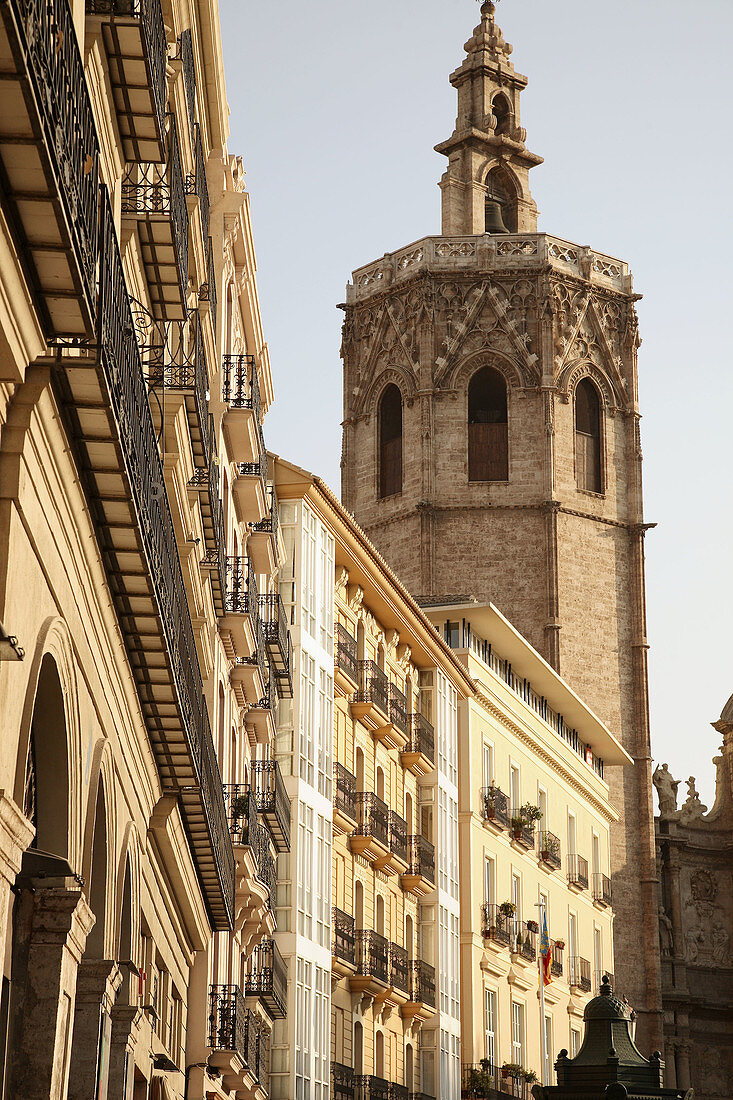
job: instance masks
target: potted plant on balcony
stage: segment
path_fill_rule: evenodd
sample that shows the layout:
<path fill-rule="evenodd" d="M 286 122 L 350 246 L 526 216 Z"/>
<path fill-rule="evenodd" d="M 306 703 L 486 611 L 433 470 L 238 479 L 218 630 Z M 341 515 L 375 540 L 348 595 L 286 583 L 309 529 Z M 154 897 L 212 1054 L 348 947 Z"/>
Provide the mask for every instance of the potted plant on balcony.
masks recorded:
<path fill-rule="evenodd" d="M 528 931 L 537 934 L 539 931 L 539 926 L 537 921 L 531 920 L 526 921 Z"/>
<path fill-rule="evenodd" d="M 560 843 L 557 837 L 544 833 L 542 839 L 542 845 L 540 853 L 541 859 L 546 862 L 553 862 L 559 860 L 560 850 Z"/>
<path fill-rule="evenodd" d="M 235 797 L 232 801 L 231 808 L 231 812 L 234 823 L 238 825 L 241 819 L 245 817 L 249 809 L 250 792 L 246 792 Z"/>
<path fill-rule="evenodd" d="M 508 918 L 514 917 L 517 907 L 512 901 L 506 900 L 499 905 L 499 913 Z"/>
<path fill-rule="evenodd" d="M 517 1080 L 521 1078 L 523 1072 L 521 1066 L 515 1063 L 504 1063 L 501 1068 L 502 1078 L 505 1079 L 513 1078 Z"/>
<path fill-rule="evenodd" d="M 538 1079 L 536 1072 L 533 1070 L 525 1070 L 521 1073 L 524 1079 L 529 1085 L 536 1083 Z"/>
<path fill-rule="evenodd" d="M 565 941 L 562 939 L 558 939 L 554 941 L 554 947 L 561 951 L 565 949 Z"/>

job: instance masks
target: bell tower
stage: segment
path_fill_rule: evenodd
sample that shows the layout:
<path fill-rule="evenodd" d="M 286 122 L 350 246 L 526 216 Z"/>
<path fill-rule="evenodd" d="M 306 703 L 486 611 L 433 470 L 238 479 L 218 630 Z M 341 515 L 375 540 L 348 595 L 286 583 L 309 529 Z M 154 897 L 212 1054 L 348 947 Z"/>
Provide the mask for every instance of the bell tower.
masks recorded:
<path fill-rule="evenodd" d="M 520 98 L 527 82 L 509 61 L 511 51 L 495 21 L 494 4 L 487 0 L 460 67 L 449 78 L 459 94 L 454 135 L 436 148 L 449 159 L 442 181 L 442 233 L 407 245 L 357 269 L 347 289 L 342 347 L 344 392 L 342 495 L 345 504 L 411 592 L 428 597 L 471 596 L 494 603 L 597 713 L 633 757 L 634 766 L 608 769 L 607 777 L 620 822 L 613 827 L 610 858 L 613 885 L 616 986 L 637 1010 L 641 1044 L 653 1049 L 663 1042 L 649 733 L 640 424 L 637 377 L 638 331 L 633 280 L 625 261 L 537 229 L 537 211 L 529 189 L 529 172 L 541 159 L 528 151 L 520 119 Z M 566 181 L 585 194 L 587 180 Z"/>

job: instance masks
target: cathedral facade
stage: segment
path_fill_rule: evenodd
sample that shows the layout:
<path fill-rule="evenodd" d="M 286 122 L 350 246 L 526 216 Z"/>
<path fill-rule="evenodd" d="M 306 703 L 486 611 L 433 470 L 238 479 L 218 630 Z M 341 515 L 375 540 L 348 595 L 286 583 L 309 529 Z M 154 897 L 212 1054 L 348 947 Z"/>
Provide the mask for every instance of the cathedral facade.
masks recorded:
<path fill-rule="evenodd" d="M 345 302 L 342 491 L 344 503 L 411 591 L 427 598 L 466 596 L 495 604 L 602 719 L 634 760 L 634 767 L 608 770 L 611 798 L 622 819 L 611 832 L 617 987 L 636 1008 L 644 1046 L 661 1042 L 660 985 L 649 736 L 641 454 L 637 376 L 638 331 L 633 281 L 626 262 L 537 230 L 537 209 L 529 188 L 530 170 L 542 160 L 528 150 L 520 119 L 520 99 L 527 80 L 515 70 L 489 1 L 451 79 L 459 98 L 454 135 L 436 148 L 449 159 L 442 190 L 442 230 L 356 270 Z"/>

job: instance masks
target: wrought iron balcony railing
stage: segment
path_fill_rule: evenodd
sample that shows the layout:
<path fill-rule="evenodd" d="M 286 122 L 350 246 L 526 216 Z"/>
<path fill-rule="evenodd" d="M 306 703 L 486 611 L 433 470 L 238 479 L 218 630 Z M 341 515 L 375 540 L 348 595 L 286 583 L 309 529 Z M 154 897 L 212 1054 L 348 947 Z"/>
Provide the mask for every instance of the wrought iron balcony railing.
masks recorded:
<path fill-rule="evenodd" d="M 569 959 L 569 979 L 570 985 L 581 989 L 586 992 L 591 992 L 591 969 L 589 961 L 579 956 L 574 956 Z"/>
<path fill-rule="evenodd" d="M 260 520 L 251 524 L 251 530 L 254 532 L 271 534 L 276 543 L 279 529 L 279 518 L 277 502 L 277 498 L 273 486 L 269 485 L 267 489 L 268 504 L 269 510 L 267 515 Z"/>
<path fill-rule="evenodd" d="M 406 949 L 394 943 L 390 943 L 389 947 L 390 961 L 390 984 L 392 988 L 404 993 L 409 994 L 410 990 L 410 971 L 408 955 Z"/>
<path fill-rule="evenodd" d="M 390 1100 L 390 1083 L 385 1079 L 374 1076 L 360 1074 L 355 1076 L 355 1096 L 356 1100 Z"/>
<path fill-rule="evenodd" d="M 372 977 L 386 985 L 390 983 L 390 961 L 389 942 L 385 937 L 371 930 L 360 929 L 356 931 L 356 962 L 358 974 Z"/>
<path fill-rule="evenodd" d="M 259 456 L 267 454 L 262 429 L 262 409 L 258 373 L 254 356 L 245 354 L 225 355 L 222 362 L 222 400 L 232 410 L 252 410 L 258 442 Z"/>
<path fill-rule="evenodd" d="M 409 1100 L 409 1091 L 406 1085 L 390 1082 L 389 1093 L 390 1100 Z"/>
<path fill-rule="evenodd" d="M 257 797 L 247 784 L 228 784 L 223 786 L 223 794 L 228 816 L 229 828 L 234 842 L 240 844 L 254 848 L 257 842 L 258 818 Z"/>
<path fill-rule="evenodd" d="M 348 964 L 355 965 L 356 961 L 356 937 L 354 917 L 334 907 L 333 912 L 333 928 L 332 953 L 335 957 Z"/>
<path fill-rule="evenodd" d="M 241 462 L 235 464 L 237 476 L 243 478 L 255 477 L 260 479 L 263 483 L 267 481 L 268 467 L 267 453 L 263 451 L 255 462 Z"/>
<path fill-rule="evenodd" d="M 206 163 L 203 150 L 200 125 L 196 123 L 194 129 L 194 172 L 186 175 L 186 193 L 198 197 L 200 222 L 204 248 L 208 248 L 210 225 L 210 202 L 206 174 Z"/>
<path fill-rule="evenodd" d="M 462 1064 L 461 1097 L 465 1100 L 495 1100 L 496 1095 L 501 1091 L 502 1081 L 500 1070 L 490 1059 L 484 1059 L 481 1063 Z"/>
<path fill-rule="evenodd" d="M 612 905 L 612 900 L 611 881 L 609 877 L 601 873 L 593 873 L 593 899 L 607 906 Z"/>
<path fill-rule="evenodd" d="M 373 660 L 361 660 L 359 664 L 359 677 L 360 687 L 353 698 L 356 703 L 365 703 L 372 704 L 380 710 L 387 720 L 390 714 L 390 682 L 384 671 Z"/>
<path fill-rule="evenodd" d="M 421 835 L 410 835 L 409 840 L 408 851 L 409 855 L 408 862 L 408 874 L 421 877 L 431 883 L 435 884 L 435 852 L 434 845 Z"/>
<path fill-rule="evenodd" d="M 259 604 L 256 579 L 251 560 L 247 557 L 226 557 L 226 597 L 225 604 L 227 613 L 249 614 L 252 620 L 259 620 Z"/>
<path fill-rule="evenodd" d="M 408 863 L 408 847 L 407 824 L 393 809 L 390 813 L 390 850 L 394 855 L 405 863 Z"/>
<path fill-rule="evenodd" d="M 509 800 L 507 795 L 496 786 L 483 787 L 480 791 L 482 814 L 485 820 L 494 822 L 505 827 L 509 827 L 510 821 Z"/>
<path fill-rule="evenodd" d="M 245 1006 L 243 993 L 237 985 L 210 985 L 209 997 L 208 1038 L 208 1045 L 212 1050 L 235 1051 L 244 1062 L 247 1054 L 247 1018 L 249 1014 Z"/>
<path fill-rule="evenodd" d="M 216 337 L 217 312 L 217 303 L 216 270 L 214 260 L 213 240 L 209 235 L 206 247 L 207 259 L 207 270 L 205 282 L 200 285 L 199 292 L 199 302 L 208 302 L 214 333 Z"/>
<path fill-rule="evenodd" d="M 409 1100 L 435 1100 L 437 1099 L 433 1096 L 425 1093 L 409 1092 Z"/>
<path fill-rule="evenodd" d="M 276 895 L 277 879 L 276 866 L 271 851 L 271 839 L 269 831 L 264 825 L 258 825 L 254 832 L 254 846 L 256 854 L 257 868 L 257 876 L 267 888 L 268 894 L 269 907 L 274 914 L 276 906 Z"/>
<path fill-rule="evenodd" d="M 288 616 L 281 595 L 275 592 L 262 595 L 260 599 L 260 612 L 263 623 L 265 640 L 270 658 L 277 673 L 284 676 L 290 667 L 290 656 L 291 648 Z"/>
<path fill-rule="evenodd" d="M 528 849 L 534 847 L 535 843 L 535 825 L 527 821 L 522 814 L 520 807 L 512 807 L 510 810 L 510 830 L 512 835 L 512 839 L 518 842 Z"/>
<path fill-rule="evenodd" d="M 355 833 L 362 836 L 372 836 L 386 848 L 390 848 L 390 812 L 385 802 L 376 795 L 370 792 L 356 792 L 356 803 L 358 814 L 358 823 Z"/>
<path fill-rule="evenodd" d="M 342 623 L 336 623 L 336 666 L 349 677 L 353 684 L 358 684 L 357 642 Z"/>
<path fill-rule="evenodd" d="M 196 78 L 192 39 L 192 33 L 190 29 L 185 29 L 178 37 L 178 59 L 181 63 L 184 81 L 184 87 L 187 105 L 189 127 L 193 127 L 196 116 Z"/>
<path fill-rule="evenodd" d="M 540 858 L 550 866 L 559 869 L 561 866 L 561 848 L 559 838 L 554 834 L 548 831 L 542 831 L 539 835 L 539 840 L 538 847 Z"/>
<path fill-rule="evenodd" d="M 433 725 L 420 713 L 411 713 L 410 718 L 410 740 L 404 751 L 419 753 L 433 764 L 435 757 L 435 741 Z"/>
<path fill-rule="evenodd" d="M 512 946 L 514 923 L 513 917 L 507 913 L 503 913 L 499 905 L 483 903 L 481 907 L 482 925 L 482 934 L 485 939 L 490 939 L 503 945 Z"/>
<path fill-rule="evenodd" d="M 335 808 L 355 823 L 357 819 L 356 777 L 340 764 L 336 762 L 334 766 L 335 794 L 334 800 Z"/>
<path fill-rule="evenodd" d="M 181 804 L 187 830 L 216 929 L 229 926 L 233 915 L 234 893 L 234 858 L 222 793 L 222 783 L 212 739 L 184 581 L 137 344 L 130 336 L 134 328 L 109 199 L 105 192 L 101 220 L 100 295 L 98 347 L 137 520 L 155 602 L 162 627 L 180 719 L 180 730 L 171 729 L 169 703 L 164 718 L 152 701 L 149 673 L 142 666 L 139 679 L 143 707 L 164 784 L 181 786 Z M 129 601 L 123 601 L 118 610 L 123 624 L 130 619 Z M 190 756 L 190 769 L 185 765 L 185 752 Z M 150 490 L 160 485 L 160 493 Z"/>
<path fill-rule="evenodd" d="M 291 810 L 290 801 L 287 795 L 279 763 L 275 761 L 268 761 L 255 761 L 252 765 L 253 785 L 256 792 L 258 809 L 268 825 L 278 852 L 290 851 Z"/>
<path fill-rule="evenodd" d="M 168 56 L 165 28 L 160 0 L 86 0 L 87 15 L 102 17 L 104 45 L 109 59 L 108 69 L 125 161 L 150 162 L 163 159 L 165 146 L 166 71 Z M 141 80 L 141 61 L 145 69 L 146 81 Z"/>
<path fill-rule="evenodd" d="M 99 213 L 99 146 L 81 53 L 68 0 L 11 0 L 4 4 L 6 32 L 10 40 L 3 49 L 3 101 L 9 113 L 11 102 L 19 106 L 11 122 L 20 142 L 35 147 L 41 170 L 36 176 L 23 169 L 17 144 L 8 136 L 0 149 L 3 179 L 2 194 L 24 243 L 23 254 L 29 269 L 29 284 L 37 297 L 40 323 L 49 343 L 65 337 L 92 337 L 97 307 L 96 283 Z M 38 198 L 48 199 L 43 206 L 28 199 L 28 188 L 38 187 Z M 43 210 L 42 244 L 38 244 L 38 210 Z"/>
<path fill-rule="evenodd" d="M 264 1084 L 267 1077 L 268 1066 L 266 1057 L 267 1053 L 266 1039 L 268 1034 L 261 1021 L 251 1009 L 245 1009 L 245 1058 L 248 1070 L 259 1084 Z"/>
<path fill-rule="evenodd" d="M 588 863 L 586 859 L 576 854 L 569 854 L 567 858 L 568 862 L 567 878 L 569 883 L 577 886 L 583 889 L 587 889 L 589 883 L 588 870 Z"/>
<path fill-rule="evenodd" d="M 353 1068 L 332 1061 L 331 1066 L 331 1091 L 333 1100 L 355 1100 L 355 1078 Z"/>
<path fill-rule="evenodd" d="M 535 931 L 530 930 L 526 922 L 523 921 L 513 920 L 512 943 L 512 951 L 530 961 L 535 961 L 537 956 L 537 935 Z"/>
<path fill-rule="evenodd" d="M 564 972 L 563 961 L 563 948 L 559 948 L 553 941 L 552 948 L 551 973 L 556 977 L 562 977 Z"/>
<path fill-rule="evenodd" d="M 255 947 L 250 957 L 245 989 L 246 996 L 258 997 L 265 1007 L 272 1019 L 281 1019 L 286 1016 L 287 1002 L 287 966 L 273 938 L 266 938 Z"/>
<path fill-rule="evenodd" d="M 436 985 L 435 968 L 422 960 L 411 960 L 410 965 L 410 994 L 412 1002 L 424 1004 L 432 1008 L 436 1008 Z"/>
<path fill-rule="evenodd" d="M 390 707 L 389 711 L 390 719 L 390 723 L 401 732 L 406 735 L 408 732 L 408 722 L 407 701 L 403 692 L 394 684 L 390 684 Z"/>

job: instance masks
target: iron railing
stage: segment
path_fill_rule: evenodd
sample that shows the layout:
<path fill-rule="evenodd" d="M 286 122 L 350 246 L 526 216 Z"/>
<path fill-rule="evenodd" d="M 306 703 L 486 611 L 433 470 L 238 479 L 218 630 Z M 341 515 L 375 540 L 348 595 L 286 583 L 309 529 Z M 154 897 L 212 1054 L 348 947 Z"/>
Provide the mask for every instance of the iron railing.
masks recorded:
<path fill-rule="evenodd" d="M 388 1080 L 374 1076 L 360 1074 L 355 1076 L 355 1096 L 356 1100 L 390 1100 L 390 1086 Z"/>
<path fill-rule="evenodd" d="M 512 942 L 514 921 L 512 916 L 502 913 L 498 905 L 485 903 L 481 905 L 482 927 L 482 935 L 486 938 L 507 946 L 511 946 Z"/>
<path fill-rule="evenodd" d="M 567 877 L 569 883 L 576 885 L 583 889 L 587 889 L 589 883 L 588 868 L 588 863 L 586 859 L 576 854 L 568 854 Z"/>
<path fill-rule="evenodd" d="M 256 579 L 251 559 L 247 557 L 226 557 L 226 597 L 225 604 L 227 612 L 234 613 L 249 614 L 252 620 L 259 620 L 259 606 Z"/>
<path fill-rule="evenodd" d="M 512 943 L 512 951 L 520 955 L 524 958 L 530 961 L 535 961 L 537 956 L 536 943 L 536 932 L 530 930 L 526 922 L 517 920 L 513 920 Z"/>
<path fill-rule="evenodd" d="M 268 461 L 266 452 L 262 452 L 257 460 L 253 462 L 240 462 L 235 464 L 236 473 L 237 477 L 258 477 L 263 483 L 267 481 L 268 469 Z"/>
<path fill-rule="evenodd" d="M 32 90 L 46 152 L 50 161 L 69 236 L 78 267 L 87 313 L 93 324 L 96 313 L 96 268 L 99 244 L 98 232 L 100 200 L 99 177 L 99 147 L 90 98 L 69 0 L 10 0 L 26 75 Z M 60 335 L 51 323 L 48 336 Z"/>
<path fill-rule="evenodd" d="M 239 410 L 248 409 L 253 411 L 260 457 L 266 453 L 261 423 L 262 411 L 258 373 L 254 356 L 246 354 L 224 355 L 222 362 L 222 400 L 229 408 Z"/>
<path fill-rule="evenodd" d="M 601 873 L 595 872 L 593 875 L 593 899 L 602 903 L 608 906 L 612 905 L 612 898 L 611 881 L 609 877 Z"/>
<path fill-rule="evenodd" d="M 178 41 L 178 59 L 182 65 L 185 95 L 187 103 L 188 118 L 189 126 L 193 127 L 196 116 L 196 82 L 195 65 L 191 29 L 186 29 L 180 33 Z"/>
<path fill-rule="evenodd" d="M 268 901 L 269 907 L 274 914 L 276 906 L 276 895 L 277 879 L 276 866 L 271 851 L 271 838 L 269 830 L 264 826 L 259 824 L 254 832 L 254 846 L 256 854 L 257 870 L 257 877 L 266 887 L 268 891 Z"/>
<path fill-rule="evenodd" d="M 168 163 L 163 165 L 151 163 L 144 165 L 130 164 L 122 182 L 122 213 L 127 214 L 169 217 L 172 227 L 173 241 L 177 259 L 180 288 L 183 302 L 187 297 L 189 255 L 188 250 L 188 212 L 185 195 L 185 182 L 181 163 L 180 152 L 175 116 L 169 115 Z"/>
<path fill-rule="evenodd" d="M 542 831 L 539 835 L 539 850 L 540 858 L 546 863 L 551 866 L 559 869 L 561 866 L 561 847 L 559 838 L 551 832 L 547 831 Z"/>
<path fill-rule="evenodd" d="M 373 977 L 388 986 L 390 979 L 390 961 L 389 942 L 385 937 L 371 930 L 360 929 L 356 931 L 356 956 L 357 974 Z"/>
<path fill-rule="evenodd" d="M 563 961 L 563 948 L 559 948 L 556 943 L 553 942 L 552 947 L 551 974 L 556 977 L 562 977 L 564 972 Z"/>
<path fill-rule="evenodd" d="M 389 718 L 390 710 L 390 682 L 384 671 L 373 660 L 361 660 L 359 664 L 359 679 L 360 687 L 353 698 L 356 703 L 367 703 L 377 706 L 387 720 Z"/>
<path fill-rule="evenodd" d="M 206 246 L 207 258 L 207 270 L 205 282 L 200 285 L 198 297 L 200 302 L 208 302 L 209 306 L 214 334 L 216 337 L 217 309 L 216 271 L 214 261 L 213 241 L 210 235 Z"/>
<path fill-rule="evenodd" d="M 510 811 L 510 830 L 512 834 L 512 838 L 528 848 L 533 848 L 535 843 L 535 829 L 534 824 L 526 821 L 522 815 L 520 807 L 512 807 Z"/>
<path fill-rule="evenodd" d="M 170 660 L 184 733 L 199 779 L 201 800 L 227 918 L 232 919 L 234 900 L 234 857 L 222 792 L 221 778 L 213 744 L 185 586 L 139 354 L 135 340 L 128 337 L 134 328 L 109 199 L 105 192 L 101 222 L 100 295 L 98 344 L 113 413 L 119 426 L 120 442 Z M 160 492 L 150 490 L 159 486 Z"/>
<path fill-rule="evenodd" d="M 391 1082 L 389 1086 L 389 1096 L 390 1100 L 409 1100 L 409 1091 L 406 1085 Z"/>
<path fill-rule="evenodd" d="M 335 790 L 334 804 L 337 809 L 352 821 L 357 821 L 356 779 L 354 775 L 339 763 L 337 761 L 334 766 Z"/>
<path fill-rule="evenodd" d="M 342 623 L 336 623 L 336 651 L 335 655 L 336 665 L 341 671 L 345 673 L 354 684 L 358 684 L 357 642 Z"/>
<path fill-rule="evenodd" d="M 291 809 L 278 761 L 267 761 L 256 761 L 252 763 L 253 785 L 256 792 L 258 809 L 267 823 L 278 851 L 290 851 Z"/>
<path fill-rule="evenodd" d="M 268 504 L 269 508 L 268 513 L 260 520 L 251 524 L 251 530 L 254 532 L 271 534 L 276 543 L 279 527 L 279 518 L 276 494 L 273 486 L 269 485 L 267 489 Z"/>
<path fill-rule="evenodd" d="M 390 847 L 390 811 L 385 802 L 376 795 L 370 792 L 356 792 L 356 804 L 358 812 L 358 824 L 355 831 L 356 835 L 372 836 L 386 848 Z"/>
<path fill-rule="evenodd" d="M 410 741 L 403 751 L 415 753 L 419 753 L 434 764 L 435 756 L 435 742 L 434 729 L 430 722 L 421 713 L 411 713 L 410 718 Z"/>
<path fill-rule="evenodd" d="M 509 800 L 507 795 L 497 787 L 490 786 L 482 788 L 480 792 L 482 812 L 482 816 L 486 820 L 495 822 L 505 827 L 509 827 L 510 821 Z"/>
<path fill-rule="evenodd" d="M 351 965 L 355 965 L 356 959 L 356 938 L 354 917 L 335 907 L 333 907 L 333 925 L 332 954 L 339 959 Z"/>
<path fill-rule="evenodd" d="M 236 843 L 255 848 L 258 826 L 257 797 L 247 784 L 225 784 L 223 788 L 223 796 L 227 810 L 230 832 Z"/>
<path fill-rule="evenodd" d="M 591 992 L 591 969 L 589 961 L 579 956 L 574 956 L 569 959 L 569 979 L 570 985 L 581 989 L 586 992 Z"/>
<path fill-rule="evenodd" d="M 246 1061 L 247 1045 L 247 1013 L 242 992 L 238 986 L 218 984 L 210 986 L 209 996 L 208 1039 L 208 1046 L 214 1050 L 235 1051 L 242 1059 Z"/>
<path fill-rule="evenodd" d="M 390 961 L 390 984 L 392 988 L 404 993 L 409 994 L 410 988 L 410 972 L 408 955 L 406 949 L 394 943 L 390 943 L 389 947 Z"/>
<path fill-rule="evenodd" d="M 488 1059 L 484 1059 L 481 1063 L 462 1064 L 461 1097 L 465 1100 L 495 1100 L 496 1094 L 500 1091 L 502 1082 L 500 1068 Z"/>
<path fill-rule="evenodd" d="M 408 730 L 408 722 L 407 701 L 403 692 L 394 684 L 390 684 L 390 706 L 389 710 L 390 722 L 394 727 L 407 736 Z"/>
<path fill-rule="evenodd" d="M 260 612 L 263 623 L 265 641 L 270 651 L 276 668 L 284 668 L 288 666 L 290 651 L 289 646 L 290 638 L 288 618 L 282 598 L 279 593 L 268 593 L 260 596 Z"/>
<path fill-rule="evenodd" d="M 409 842 L 408 875 L 419 876 L 431 883 L 435 884 L 435 854 L 434 845 L 422 835 L 410 835 Z"/>
<path fill-rule="evenodd" d="M 390 813 L 390 851 L 401 860 L 406 863 L 408 862 L 408 842 L 407 825 L 404 819 L 399 816 L 393 809 Z"/>
<path fill-rule="evenodd" d="M 409 1095 L 409 1100 L 437 1100 L 434 1096 L 424 1093 L 410 1092 Z"/>
<path fill-rule="evenodd" d="M 258 997 L 264 1005 L 272 1019 L 281 1019 L 286 1016 L 287 1000 L 287 966 L 273 938 L 265 938 L 254 948 L 250 957 L 245 989 L 246 996 Z"/>
<path fill-rule="evenodd" d="M 331 1091 L 333 1100 L 355 1100 L 354 1070 L 350 1067 L 336 1062 L 331 1062 Z"/>
<path fill-rule="evenodd" d="M 206 164 L 203 149 L 200 124 L 195 123 L 194 152 L 194 172 L 187 175 L 186 180 L 186 193 L 198 197 L 201 228 L 204 248 L 208 247 L 210 224 L 210 202 L 206 174 Z"/>
<path fill-rule="evenodd" d="M 436 985 L 435 968 L 422 960 L 411 960 L 410 965 L 410 994 L 412 1002 L 424 1004 L 432 1008 L 436 1008 Z"/>

